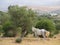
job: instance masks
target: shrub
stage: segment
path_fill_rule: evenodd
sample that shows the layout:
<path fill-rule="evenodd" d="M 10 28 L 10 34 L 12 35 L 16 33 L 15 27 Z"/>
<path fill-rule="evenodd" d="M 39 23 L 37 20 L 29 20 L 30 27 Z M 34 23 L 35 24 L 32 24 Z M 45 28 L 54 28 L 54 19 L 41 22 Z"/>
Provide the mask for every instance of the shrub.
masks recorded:
<path fill-rule="evenodd" d="M 4 26 L 0 25 L 0 36 L 3 31 L 3 27 Z"/>
<path fill-rule="evenodd" d="M 60 23 L 56 24 L 56 29 L 59 30 L 60 30 Z"/>
<path fill-rule="evenodd" d="M 14 27 L 11 22 L 7 21 L 9 22 L 6 22 L 3 26 L 4 36 L 10 37 L 14 37 L 16 34 L 16 29 L 15 31 Z"/>
<path fill-rule="evenodd" d="M 17 38 L 16 41 L 16 43 L 20 43 L 22 40 L 19 38 Z"/>
<path fill-rule="evenodd" d="M 52 21 L 48 19 L 41 19 L 36 25 L 35 27 L 41 29 L 45 29 L 51 32 L 51 34 L 52 36 L 55 32 L 56 31 L 55 26 L 53 22 L 54 21 Z"/>

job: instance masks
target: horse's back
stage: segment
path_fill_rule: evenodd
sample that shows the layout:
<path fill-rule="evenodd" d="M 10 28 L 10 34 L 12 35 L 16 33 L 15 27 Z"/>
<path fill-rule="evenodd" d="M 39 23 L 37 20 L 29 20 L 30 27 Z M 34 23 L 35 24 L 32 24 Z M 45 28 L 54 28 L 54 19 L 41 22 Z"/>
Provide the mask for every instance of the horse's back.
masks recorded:
<path fill-rule="evenodd" d="M 42 34 L 41 30 L 37 30 L 37 34 L 40 35 Z"/>

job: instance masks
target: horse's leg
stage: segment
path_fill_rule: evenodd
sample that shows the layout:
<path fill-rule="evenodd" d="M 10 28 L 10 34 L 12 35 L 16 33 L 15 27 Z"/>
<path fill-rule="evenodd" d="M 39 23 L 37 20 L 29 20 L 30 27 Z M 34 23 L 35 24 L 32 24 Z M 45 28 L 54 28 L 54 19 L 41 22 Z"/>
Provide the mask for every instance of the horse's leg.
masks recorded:
<path fill-rule="evenodd" d="M 43 32 L 42 31 L 42 35 L 44 39 L 46 38 L 45 34 L 47 33 Z"/>
<path fill-rule="evenodd" d="M 38 37 L 37 33 L 35 31 L 35 37 Z"/>
<path fill-rule="evenodd" d="M 35 33 L 33 33 L 34 38 L 35 37 Z"/>

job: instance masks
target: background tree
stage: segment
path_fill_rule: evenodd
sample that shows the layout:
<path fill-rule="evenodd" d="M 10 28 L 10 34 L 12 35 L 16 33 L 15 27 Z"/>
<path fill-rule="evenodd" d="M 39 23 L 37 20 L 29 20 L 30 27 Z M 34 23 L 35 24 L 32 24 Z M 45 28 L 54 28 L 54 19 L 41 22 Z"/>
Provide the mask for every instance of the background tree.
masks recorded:
<path fill-rule="evenodd" d="M 8 13 L 0 11 L 0 33 L 3 33 L 4 32 L 3 27 L 3 25 L 6 23 L 4 22 L 10 21 L 10 15 Z"/>
<path fill-rule="evenodd" d="M 27 32 L 30 32 L 31 28 L 33 24 L 32 24 L 36 14 L 35 13 L 33 10 L 27 8 L 26 6 L 20 7 L 16 5 L 17 6 L 9 6 L 8 9 L 9 12 L 12 18 L 11 18 L 13 22 L 13 26 L 14 24 L 16 28 L 19 27 L 23 28 L 22 29 L 21 35 L 22 34 L 21 36 L 22 38 L 25 34 L 25 30 L 27 34 Z"/>
<path fill-rule="evenodd" d="M 0 23 L 2 26 L 5 22 L 10 20 L 10 15 L 8 13 L 0 11 Z"/>
<path fill-rule="evenodd" d="M 2 36 L 9 37 L 15 37 L 16 35 L 15 27 L 13 25 L 11 21 L 6 21 L 3 25 L 3 29 L 4 35 Z"/>

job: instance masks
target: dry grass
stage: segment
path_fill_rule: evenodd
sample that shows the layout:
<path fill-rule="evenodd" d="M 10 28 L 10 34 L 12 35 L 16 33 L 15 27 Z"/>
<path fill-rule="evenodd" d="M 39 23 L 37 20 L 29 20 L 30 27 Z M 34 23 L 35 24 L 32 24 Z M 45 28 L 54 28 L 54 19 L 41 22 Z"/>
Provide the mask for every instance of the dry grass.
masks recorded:
<path fill-rule="evenodd" d="M 23 41 L 20 43 L 15 43 L 15 39 L 17 38 L 9 38 L 5 37 L 7 38 L 0 38 L 0 45 L 60 45 L 60 38 L 51 38 L 45 40 L 41 38 L 28 37 L 23 38 Z M 59 37 L 60 37 L 60 35 L 58 36 Z"/>

